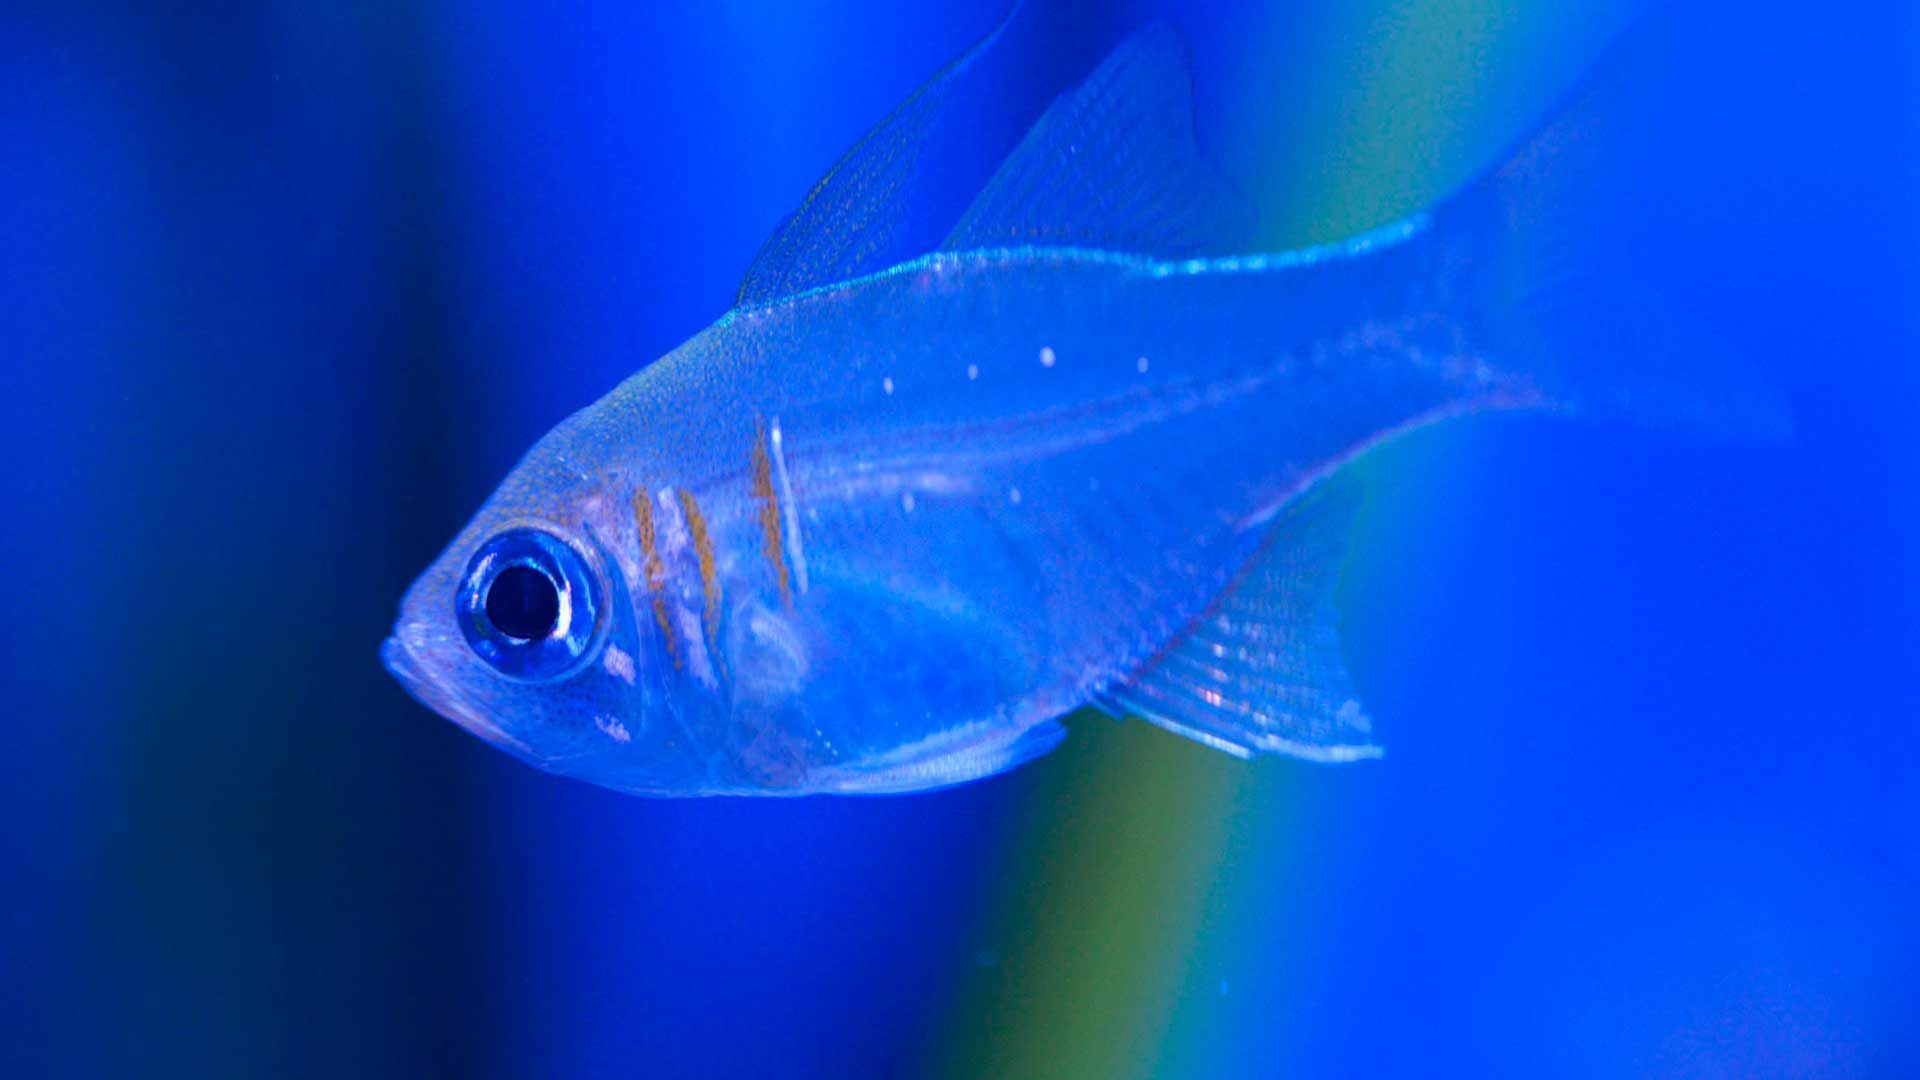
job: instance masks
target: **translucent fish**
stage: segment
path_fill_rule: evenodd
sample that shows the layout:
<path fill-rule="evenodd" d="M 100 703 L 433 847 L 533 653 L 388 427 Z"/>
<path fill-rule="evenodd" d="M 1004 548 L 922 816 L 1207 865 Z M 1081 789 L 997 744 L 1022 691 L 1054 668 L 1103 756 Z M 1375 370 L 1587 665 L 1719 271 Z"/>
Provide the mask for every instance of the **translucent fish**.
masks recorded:
<path fill-rule="evenodd" d="M 1634 258 L 1611 225 L 1647 195 L 1615 182 L 1606 155 L 1634 138 L 1621 118 L 1653 115 L 1639 46 L 1621 46 L 1517 153 L 1431 210 L 1338 244 L 1281 253 L 1248 252 L 1253 213 L 1195 148 L 1185 47 L 1159 24 L 1138 32 L 1029 123 L 968 205 L 941 218 L 919 194 L 961 116 L 995 100 L 997 33 L 927 85 L 843 158 L 767 244 L 745 278 L 735 310 L 541 439 L 405 599 L 383 659 L 420 701 L 532 764 L 625 791 L 661 795 L 907 792 L 982 778 L 1045 753 L 1064 736 L 1059 717 L 1084 705 L 1143 719 L 1226 752 L 1350 762 L 1380 753 L 1341 658 L 1331 597 L 1355 495 L 1341 467 L 1381 440 L 1440 419 L 1511 408 L 1623 417 L 1735 433 L 1767 430 L 1778 415 L 1710 338 L 1629 288 Z"/>

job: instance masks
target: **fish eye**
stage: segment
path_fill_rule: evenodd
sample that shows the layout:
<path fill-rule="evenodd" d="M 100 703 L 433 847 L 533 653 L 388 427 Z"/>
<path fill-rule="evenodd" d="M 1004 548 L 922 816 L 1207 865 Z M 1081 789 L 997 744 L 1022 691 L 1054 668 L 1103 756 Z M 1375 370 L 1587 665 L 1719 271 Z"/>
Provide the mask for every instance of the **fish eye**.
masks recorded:
<path fill-rule="evenodd" d="M 493 626 L 512 638 L 531 640 L 547 637 L 559 619 L 559 586 L 545 573 L 530 566 L 512 565 L 502 570 L 487 587 L 484 609 Z"/>
<path fill-rule="evenodd" d="M 572 672 L 587 656 L 596 639 L 603 607 L 599 581 L 584 557 L 569 544 L 544 530 L 521 528 L 499 533 L 480 547 L 470 562 L 456 598 L 458 618 L 467 641 L 475 653 L 504 675 L 533 681 L 547 681 Z"/>

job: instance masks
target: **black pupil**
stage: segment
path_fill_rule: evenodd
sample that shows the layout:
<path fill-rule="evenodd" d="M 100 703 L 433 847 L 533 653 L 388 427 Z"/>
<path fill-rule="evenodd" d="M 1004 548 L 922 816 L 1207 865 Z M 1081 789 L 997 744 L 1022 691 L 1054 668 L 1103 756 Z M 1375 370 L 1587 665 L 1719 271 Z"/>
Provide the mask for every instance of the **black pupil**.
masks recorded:
<path fill-rule="evenodd" d="M 527 566 L 511 566 L 501 571 L 489 587 L 485 603 L 486 615 L 495 628 L 512 637 L 531 640 L 547 637 L 553 630 L 559 614 L 559 596 L 554 583 L 544 573 Z"/>

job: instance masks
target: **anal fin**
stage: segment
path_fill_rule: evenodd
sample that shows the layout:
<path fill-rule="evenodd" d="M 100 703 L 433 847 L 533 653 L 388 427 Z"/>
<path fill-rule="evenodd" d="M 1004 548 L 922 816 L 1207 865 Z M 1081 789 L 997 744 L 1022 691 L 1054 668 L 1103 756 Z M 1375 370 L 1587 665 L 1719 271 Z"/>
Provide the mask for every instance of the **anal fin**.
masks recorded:
<path fill-rule="evenodd" d="M 1340 654 L 1332 596 L 1358 496 L 1347 482 L 1325 482 L 1295 499 L 1276 515 L 1266 540 L 1235 583 L 1177 639 L 1127 683 L 1108 689 L 1094 703 L 1114 716 L 1136 715 L 1168 730 L 1241 757 L 1270 751 L 1316 761 L 1341 762 L 1380 756 Z"/>

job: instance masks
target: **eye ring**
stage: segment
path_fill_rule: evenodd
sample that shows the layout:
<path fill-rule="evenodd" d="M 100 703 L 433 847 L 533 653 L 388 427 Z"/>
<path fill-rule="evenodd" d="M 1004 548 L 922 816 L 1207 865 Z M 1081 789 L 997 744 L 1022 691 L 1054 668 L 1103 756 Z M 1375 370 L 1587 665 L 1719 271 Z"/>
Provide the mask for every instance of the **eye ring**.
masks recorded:
<path fill-rule="evenodd" d="M 572 673 L 588 660 L 599 643 L 606 609 L 600 578 L 583 554 L 553 533 L 524 526 L 495 534 L 475 552 L 459 585 L 455 608 L 463 633 L 474 652 L 503 675 L 527 681 L 551 681 Z"/>

